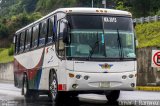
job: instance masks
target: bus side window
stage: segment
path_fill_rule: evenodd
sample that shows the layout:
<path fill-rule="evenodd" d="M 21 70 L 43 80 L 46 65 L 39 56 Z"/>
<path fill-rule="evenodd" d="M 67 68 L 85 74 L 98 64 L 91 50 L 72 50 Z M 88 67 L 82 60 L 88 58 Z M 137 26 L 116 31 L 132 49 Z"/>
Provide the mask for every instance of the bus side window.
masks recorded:
<path fill-rule="evenodd" d="M 33 48 L 37 47 L 38 43 L 38 39 L 39 31 L 39 24 L 38 24 L 33 27 L 32 40 L 32 48 Z"/>
<path fill-rule="evenodd" d="M 24 47 L 25 35 L 25 31 L 23 31 L 22 33 L 21 31 L 20 38 L 20 44 L 19 48 L 20 46 L 19 51 L 22 52 L 24 51 Z"/>
<path fill-rule="evenodd" d="M 43 20 L 45 21 L 41 21 L 43 22 L 39 25 L 41 25 L 40 30 L 39 42 L 39 46 L 43 46 L 45 43 L 45 38 L 47 37 L 45 37 L 47 34 L 47 22 L 48 24 L 47 20 Z"/>
<path fill-rule="evenodd" d="M 31 42 L 31 35 L 32 29 L 30 28 L 31 29 L 27 29 L 26 33 L 26 37 L 25 50 L 29 50 L 30 48 L 31 43 L 30 45 Z"/>

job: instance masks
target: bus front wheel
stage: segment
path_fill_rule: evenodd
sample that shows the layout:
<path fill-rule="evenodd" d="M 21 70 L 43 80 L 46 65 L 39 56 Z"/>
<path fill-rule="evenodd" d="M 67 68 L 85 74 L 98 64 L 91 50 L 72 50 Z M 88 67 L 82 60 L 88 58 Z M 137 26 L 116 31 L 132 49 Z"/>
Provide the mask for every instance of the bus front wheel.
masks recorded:
<path fill-rule="evenodd" d="M 109 102 L 113 102 L 117 101 L 118 97 L 119 99 L 120 94 L 120 90 L 114 90 L 106 93 L 105 91 L 105 95 Z"/>
<path fill-rule="evenodd" d="M 52 101 L 57 101 L 60 95 L 58 91 L 58 85 L 57 76 L 55 72 L 53 71 L 51 71 L 49 77 L 49 96 Z"/>

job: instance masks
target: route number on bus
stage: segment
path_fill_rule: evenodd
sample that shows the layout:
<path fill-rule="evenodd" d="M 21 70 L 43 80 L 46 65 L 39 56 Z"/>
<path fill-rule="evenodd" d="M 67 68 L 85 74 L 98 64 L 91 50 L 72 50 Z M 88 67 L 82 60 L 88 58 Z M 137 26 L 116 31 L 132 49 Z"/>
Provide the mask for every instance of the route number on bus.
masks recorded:
<path fill-rule="evenodd" d="M 112 23 L 116 23 L 117 21 L 118 20 L 114 17 L 104 17 L 104 22 L 105 22 L 109 23 L 107 22 Z"/>

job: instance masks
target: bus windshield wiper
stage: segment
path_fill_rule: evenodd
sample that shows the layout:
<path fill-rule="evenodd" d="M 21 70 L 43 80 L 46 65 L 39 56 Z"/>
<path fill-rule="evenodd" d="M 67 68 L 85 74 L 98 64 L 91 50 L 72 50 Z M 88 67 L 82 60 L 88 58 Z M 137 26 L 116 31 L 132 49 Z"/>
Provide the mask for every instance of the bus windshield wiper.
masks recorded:
<path fill-rule="evenodd" d="M 96 39 L 98 40 L 94 43 L 94 46 L 93 46 L 91 51 L 88 57 L 88 60 L 91 58 L 94 53 L 95 50 L 99 43 L 100 42 L 102 41 L 100 40 Z M 97 39 L 98 37 L 98 31 L 97 33 Z"/>
<path fill-rule="evenodd" d="M 88 59 L 90 59 L 94 53 L 95 50 L 99 43 L 100 42 L 102 41 L 100 40 L 101 41 L 96 41 L 89 55 Z"/>
<path fill-rule="evenodd" d="M 118 45 L 120 52 L 119 51 L 120 59 L 124 58 L 123 57 L 123 50 L 121 42 L 121 40 L 118 28 L 117 29 L 117 34 L 118 38 L 117 39 Z"/>

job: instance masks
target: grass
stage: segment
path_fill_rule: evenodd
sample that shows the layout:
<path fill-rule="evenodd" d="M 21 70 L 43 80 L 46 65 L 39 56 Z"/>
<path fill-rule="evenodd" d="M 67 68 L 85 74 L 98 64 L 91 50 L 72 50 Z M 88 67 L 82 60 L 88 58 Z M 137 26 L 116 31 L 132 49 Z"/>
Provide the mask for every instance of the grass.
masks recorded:
<path fill-rule="evenodd" d="M 160 86 L 138 86 L 137 85 L 136 90 L 145 91 L 160 91 Z"/>
<path fill-rule="evenodd" d="M 6 63 L 14 61 L 13 60 L 13 56 L 9 56 L 8 53 L 8 48 L 0 48 L 0 63 Z"/>

